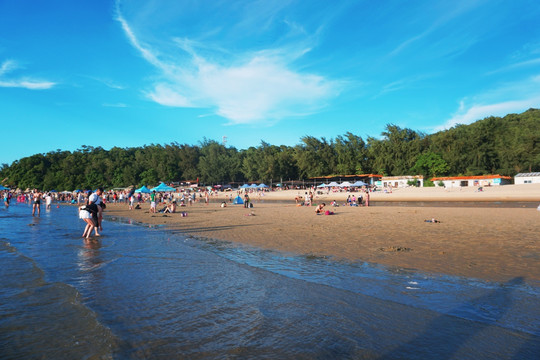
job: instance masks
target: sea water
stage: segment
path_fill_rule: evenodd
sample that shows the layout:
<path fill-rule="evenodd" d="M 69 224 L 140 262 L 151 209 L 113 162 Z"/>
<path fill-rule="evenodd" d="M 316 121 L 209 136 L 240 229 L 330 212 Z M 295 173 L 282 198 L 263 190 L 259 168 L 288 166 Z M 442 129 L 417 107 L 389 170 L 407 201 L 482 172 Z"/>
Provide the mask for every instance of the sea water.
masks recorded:
<path fill-rule="evenodd" d="M 227 242 L 197 239 L 159 227 L 135 223 L 127 219 L 106 218 L 102 237 L 89 243 L 80 238 L 85 224 L 77 216 L 77 209 L 69 205 L 43 209 L 40 217 L 32 217 L 29 205 L 15 204 L 0 210 L 0 359 L 380 359 L 540 359 L 540 284 L 526 283 L 519 277 L 503 284 L 423 273 L 411 269 L 390 268 L 364 263 L 337 262 L 329 258 L 290 255 L 235 245 Z"/>

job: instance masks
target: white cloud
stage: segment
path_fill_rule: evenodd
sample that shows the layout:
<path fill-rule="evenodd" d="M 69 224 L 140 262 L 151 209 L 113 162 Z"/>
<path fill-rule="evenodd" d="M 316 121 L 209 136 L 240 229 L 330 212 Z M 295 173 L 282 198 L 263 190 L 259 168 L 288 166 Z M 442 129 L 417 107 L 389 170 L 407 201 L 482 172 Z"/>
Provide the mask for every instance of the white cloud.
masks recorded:
<path fill-rule="evenodd" d="M 261 50 L 256 52 L 236 52 L 220 62 L 217 58 L 223 55 L 223 50 L 217 47 L 213 54 L 211 46 L 186 39 L 173 38 L 174 48 L 166 49 L 162 47 L 157 51 L 137 38 L 135 33 L 118 9 L 118 19 L 130 42 L 148 62 L 160 70 L 163 80 L 157 79 L 153 85 L 153 90 L 147 92 L 148 97 L 161 105 L 179 107 L 191 107 L 213 109 L 214 113 L 229 120 L 230 124 L 246 124 L 272 122 L 287 117 L 302 116 L 314 112 L 323 107 L 330 98 L 337 95 L 342 83 L 325 79 L 319 75 L 297 72 L 289 65 L 310 50 L 306 43 L 299 43 L 295 46 L 289 43 L 282 48 Z M 181 55 L 172 56 L 179 48 L 183 51 Z M 197 52 L 197 48 L 204 49 L 205 57 Z"/>
<path fill-rule="evenodd" d="M 434 131 L 441 131 L 455 126 L 459 124 L 469 124 L 490 116 L 504 116 L 510 113 L 515 113 L 522 112 L 530 108 L 540 108 L 540 75 L 535 75 L 528 78 L 518 81 L 501 85 L 486 92 L 476 95 L 472 100 L 466 99 L 462 99 L 458 109 L 455 114 L 442 125 L 434 128 Z"/>
<path fill-rule="evenodd" d="M 514 113 L 521 112 L 530 108 L 538 108 L 540 104 L 540 96 L 520 100 L 510 101 L 488 104 L 476 104 L 469 107 L 468 108 L 461 102 L 459 111 L 443 125 L 435 128 L 435 131 L 441 131 L 455 126 L 459 124 L 470 124 L 478 120 L 491 116 L 504 116 L 510 113 Z"/>
<path fill-rule="evenodd" d="M 0 80 L 0 87 L 24 88 L 32 90 L 39 90 L 48 89 L 54 86 L 56 84 L 52 82 L 26 80 L 4 81 Z"/>
<path fill-rule="evenodd" d="M 19 67 L 15 61 L 11 60 L 5 60 L 0 67 L 0 87 L 15 88 L 23 88 L 33 90 L 39 90 L 48 89 L 57 84 L 49 81 L 43 81 L 35 79 L 23 78 L 6 78 L 5 74 L 8 74 Z"/>

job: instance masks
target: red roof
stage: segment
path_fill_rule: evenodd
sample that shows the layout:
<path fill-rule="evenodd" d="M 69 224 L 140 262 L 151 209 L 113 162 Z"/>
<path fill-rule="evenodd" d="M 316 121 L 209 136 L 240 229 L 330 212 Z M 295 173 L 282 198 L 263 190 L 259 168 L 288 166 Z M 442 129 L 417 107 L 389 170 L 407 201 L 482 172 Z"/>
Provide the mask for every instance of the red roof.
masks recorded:
<path fill-rule="evenodd" d="M 488 175 L 468 176 L 446 177 L 435 177 L 431 179 L 431 181 L 435 181 L 454 180 L 482 180 L 493 179 L 497 178 L 511 180 L 511 177 L 507 176 L 503 176 L 498 174 L 494 175 Z"/>

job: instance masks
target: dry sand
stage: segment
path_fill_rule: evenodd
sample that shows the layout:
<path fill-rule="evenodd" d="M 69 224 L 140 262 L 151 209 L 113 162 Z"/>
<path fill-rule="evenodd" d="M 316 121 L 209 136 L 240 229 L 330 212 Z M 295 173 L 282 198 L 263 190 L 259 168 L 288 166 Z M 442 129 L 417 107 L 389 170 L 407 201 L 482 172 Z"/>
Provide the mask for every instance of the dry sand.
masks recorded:
<path fill-rule="evenodd" d="M 374 206 L 329 208 L 329 200 L 335 199 L 342 203 L 348 193 L 334 193 L 316 198 L 316 202 L 326 201 L 328 209 L 335 211 L 333 216 L 316 215 L 314 207 L 295 206 L 294 198 L 299 192 L 295 190 L 273 192 L 264 196 L 260 203 L 254 195 L 255 208 L 246 209 L 239 205 L 230 205 L 225 208 L 219 207 L 224 195 L 212 199 L 209 205 L 198 203 L 178 210 L 188 212 L 187 218 L 177 214 L 152 214 L 148 212 L 149 204 L 142 204 L 143 209 L 128 211 L 126 205 L 110 204 L 106 211 L 108 215 L 130 218 L 148 224 L 165 224 L 172 230 L 186 235 L 224 240 L 292 254 L 302 254 L 381 264 L 394 268 L 405 268 L 432 273 L 454 275 L 503 282 L 519 276 L 537 285 L 540 280 L 540 212 L 535 208 L 454 207 L 420 206 L 377 206 L 376 201 L 492 201 L 497 200 L 540 201 L 540 184 L 490 187 L 480 194 L 472 189 L 399 189 L 389 193 L 375 193 L 370 196 Z M 436 218 L 442 223 L 428 223 L 423 220 Z M 280 204 L 272 200 L 288 201 Z"/>

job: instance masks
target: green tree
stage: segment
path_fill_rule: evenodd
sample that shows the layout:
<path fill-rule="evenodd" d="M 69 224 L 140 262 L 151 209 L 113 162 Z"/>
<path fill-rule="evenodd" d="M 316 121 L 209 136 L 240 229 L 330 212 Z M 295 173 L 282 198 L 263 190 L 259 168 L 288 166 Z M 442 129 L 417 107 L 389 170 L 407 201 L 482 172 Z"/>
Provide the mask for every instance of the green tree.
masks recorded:
<path fill-rule="evenodd" d="M 420 174 L 424 175 L 424 178 L 434 177 L 444 175 L 446 175 L 449 169 L 449 167 L 445 160 L 439 155 L 432 152 L 428 152 L 418 155 L 415 163 L 411 170 L 414 174 Z"/>

